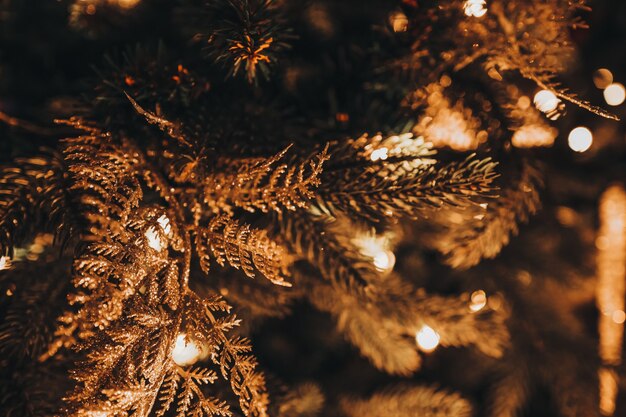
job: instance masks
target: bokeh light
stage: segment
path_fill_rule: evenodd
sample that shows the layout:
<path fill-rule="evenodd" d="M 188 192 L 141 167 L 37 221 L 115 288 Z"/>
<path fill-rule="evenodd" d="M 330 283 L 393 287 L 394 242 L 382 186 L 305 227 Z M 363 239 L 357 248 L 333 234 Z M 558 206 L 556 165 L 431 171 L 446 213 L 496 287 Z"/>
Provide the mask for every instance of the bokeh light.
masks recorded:
<path fill-rule="evenodd" d="M 612 83 L 604 90 L 603 94 L 606 101 L 609 105 L 613 106 L 617 106 L 623 103 L 626 98 L 626 91 L 624 87 L 621 83 Z"/>
<path fill-rule="evenodd" d="M 416 340 L 417 344 L 422 351 L 427 352 L 431 352 L 435 350 L 439 344 L 440 340 L 439 334 L 432 328 L 426 325 L 424 325 L 416 334 Z"/>
<path fill-rule="evenodd" d="M 584 152 L 590 148 L 592 144 L 593 140 L 593 136 L 591 131 L 588 128 L 580 126 L 573 129 L 570 133 L 568 137 L 568 144 L 571 149 L 577 152 Z"/>

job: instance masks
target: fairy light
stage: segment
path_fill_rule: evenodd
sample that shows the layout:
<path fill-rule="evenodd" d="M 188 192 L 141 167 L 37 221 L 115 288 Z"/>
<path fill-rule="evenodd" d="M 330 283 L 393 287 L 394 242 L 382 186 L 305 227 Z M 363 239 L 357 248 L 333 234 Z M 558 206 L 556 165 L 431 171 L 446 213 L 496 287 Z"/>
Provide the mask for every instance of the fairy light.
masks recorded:
<path fill-rule="evenodd" d="M 518 148 L 549 147 L 553 145 L 558 133 L 558 129 L 542 124 L 527 124 L 529 125 L 524 125 L 515 131 L 511 139 L 511 143 Z"/>
<path fill-rule="evenodd" d="M 6 270 L 11 268 L 11 259 L 7 256 L 1 256 L 0 259 L 0 271 L 2 270 Z"/>
<path fill-rule="evenodd" d="M 386 147 L 382 147 L 371 152 L 370 157 L 372 161 L 385 160 L 388 158 L 388 150 Z"/>
<path fill-rule="evenodd" d="M 560 102 L 560 101 L 557 97 L 552 91 L 544 89 L 536 93 L 533 99 L 534 104 L 538 110 L 544 113 L 548 113 L 556 110 Z"/>
<path fill-rule="evenodd" d="M 487 304 L 487 297 L 485 291 L 481 290 L 477 290 L 472 293 L 470 299 L 470 305 L 469 307 L 472 312 L 477 312 L 483 309 Z"/>
<path fill-rule="evenodd" d="M 626 98 L 626 90 L 624 86 L 620 83 L 612 83 L 604 89 L 603 95 L 608 105 L 614 106 L 618 106 L 622 104 Z"/>
<path fill-rule="evenodd" d="M 163 243 L 156 228 L 152 227 L 150 227 L 145 233 L 145 238 L 146 236 L 148 246 L 157 251 L 161 251 L 163 248 Z"/>
<path fill-rule="evenodd" d="M 622 360 L 622 350 L 624 333 L 626 284 L 626 192 L 622 186 L 616 185 L 608 188 L 601 197 L 599 207 L 600 226 L 596 245 L 598 249 L 597 254 L 597 280 L 596 303 L 600 312 L 598 328 L 599 334 L 599 351 L 603 366 L 599 371 L 600 387 L 600 409 L 603 415 L 610 416 L 614 414 L 616 398 L 618 393 L 617 376 L 612 368 L 621 364 Z"/>
<path fill-rule="evenodd" d="M 409 21 L 406 15 L 401 11 L 397 11 L 390 14 L 389 20 L 394 32 L 406 32 L 408 29 Z"/>
<path fill-rule="evenodd" d="M 117 5 L 121 8 L 125 9 L 129 9 L 133 8 L 139 4 L 141 0 L 116 0 Z"/>
<path fill-rule="evenodd" d="M 575 127 L 570 133 L 568 137 L 568 144 L 571 149 L 577 152 L 584 152 L 590 148 L 593 141 L 593 137 L 592 133 L 588 128 L 584 127 Z"/>
<path fill-rule="evenodd" d="M 486 0 L 466 0 L 464 4 L 464 12 L 467 16 L 474 17 L 481 17 L 485 15 L 487 11 L 486 4 Z"/>
<path fill-rule="evenodd" d="M 432 328 L 426 325 L 422 325 L 424 326 L 416 333 L 416 341 L 418 346 L 422 351 L 427 352 L 431 352 L 436 349 L 440 342 L 440 337 L 438 333 Z"/>
<path fill-rule="evenodd" d="M 169 235 L 171 231 L 171 225 L 168 217 L 164 215 L 162 215 L 156 220 L 159 225 L 163 230 L 166 235 Z"/>
<path fill-rule="evenodd" d="M 352 240 L 359 249 L 359 252 L 364 256 L 372 259 L 372 262 L 378 271 L 390 271 L 393 269 L 395 262 L 395 255 L 389 248 L 389 239 L 384 236 L 378 236 L 370 234 L 365 234 Z"/>
<path fill-rule="evenodd" d="M 192 341 L 187 341 L 185 334 L 179 334 L 177 337 L 174 348 L 171 355 L 173 360 L 177 365 L 182 366 L 192 365 L 202 358 L 203 354 L 203 350 L 198 345 Z"/>

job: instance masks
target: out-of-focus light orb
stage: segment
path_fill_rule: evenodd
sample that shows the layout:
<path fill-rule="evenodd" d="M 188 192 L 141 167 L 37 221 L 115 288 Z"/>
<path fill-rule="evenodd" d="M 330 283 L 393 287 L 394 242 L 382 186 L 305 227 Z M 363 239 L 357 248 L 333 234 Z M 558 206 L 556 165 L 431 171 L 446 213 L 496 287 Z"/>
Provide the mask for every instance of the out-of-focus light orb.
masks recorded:
<path fill-rule="evenodd" d="M 1 256 L 0 259 L 0 270 L 6 270 L 11 268 L 11 260 L 9 257 L 5 256 Z"/>
<path fill-rule="evenodd" d="M 169 235 L 171 231 L 171 225 L 169 220 L 167 216 L 163 215 L 157 219 L 157 222 L 163 230 L 167 236 L 168 235 Z"/>
<path fill-rule="evenodd" d="M 623 103 L 626 98 L 626 90 L 621 83 L 613 83 L 606 87 L 603 93 L 605 99 L 607 103 L 612 106 L 617 106 Z"/>
<path fill-rule="evenodd" d="M 580 126 L 573 129 L 570 133 L 568 137 L 568 144 L 571 149 L 577 152 L 584 152 L 590 148 L 592 144 L 593 140 L 593 136 L 591 131 L 588 128 Z"/>
<path fill-rule="evenodd" d="M 390 14 L 389 20 L 394 32 L 406 32 L 408 29 L 409 21 L 406 15 L 401 11 L 397 11 Z"/>
<path fill-rule="evenodd" d="M 391 270 L 395 263 L 395 255 L 390 251 L 380 251 L 374 255 L 373 262 L 376 268 L 382 271 Z"/>
<path fill-rule="evenodd" d="M 484 16 L 487 11 L 486 4 L 486 0 L 466 0 L 464 4 L 464 12 L 467 16 L 480 17 Z"/>
<path fill-rule="evenodd" d="M 557 97 L 552 91 L 544 89 L 545 90 L 541 90 L 535 94 L 533 101 L 537 109 L 542 112 L 547 113 L 556 110 L 558 106 L 560 101 Z"/>
<path fill-rule="evenodd" d="M 439 334 L 432 328 L 426 325 L 424 325 L 416 334 L 416 340 L 417 344 L 422 351 L 427 352 L 431 352 L 435 350 L 439 344 L 440 340 Z"/>
<path fill-rule="evenodd" d="M 626 320 L 626 313 L 622 310 L 616 310 L 612 313 L 611 317 L 613 322 L 617 324 L 623 324 Z"/>
<path fill-rule="evenodd" d="M 371 152 L 370 157 L 372 161 L 382 160 L 386 160 L 388 157 L 388 150 L 386 147 L 382 147 Z"/>
<path fill-rule="evenodd" d="M 125 9 L 129 9 L 134 7 L 139 4 L 141 0 L 117 0 L 117 2 L 118 6 Z"/>
<path fill-rule="evenodd" d="M 191 365 L 198 361 L 203 355 L 202 349 L 198 346 L 192 341 L 186 342 L 184 334 L 179 334 L 177 337 L 174 348 L 172 352 L 172 360 L 180 366 L 186 366 Z"/>
<path fill-rule="evenodd" d="M 472 293 L 470 299 L 470 305 L 469 307 L 472 312 L 477 312 L 484 308 L 487 304 L 487 297 L 485 291 L 479 290 Z"/>
<path fill-rule="evenodd" d="M 162 242 L 158 232 L 157 231 L 154 227 L 150 227 L 145 233 L 145 238 L 146 236 L 148 246 L 157 251 L 161 251 L 163 248 L 163 242 Z"/>
<path fill-rule="evenodd" d="M 558 134 L 558 130 L 550 126 L 541 124 L 529 124 L 522 126 L 514 132 L 511 140 L 513 145 L 518 148 L 547 147 L 552 146 Z"/>
<path fill-rule="evenodd" d="M 605 68 L 601 68 L 596 71 L 593 75 L 593 81 L 596 87 L 600 89 L 604 89 L 608 87 L 613 81 L 613 77 L 612 72 Z"/>

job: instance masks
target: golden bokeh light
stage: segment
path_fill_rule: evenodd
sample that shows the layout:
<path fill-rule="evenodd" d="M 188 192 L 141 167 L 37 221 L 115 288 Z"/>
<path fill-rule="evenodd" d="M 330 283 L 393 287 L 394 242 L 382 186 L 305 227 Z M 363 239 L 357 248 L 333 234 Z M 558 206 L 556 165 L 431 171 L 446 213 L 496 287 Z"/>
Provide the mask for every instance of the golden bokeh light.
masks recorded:
<path fill-rule="evenodd" d="M 464 12 L 467 16 L 480 17 L 484 16 L 487 13 L 486 2 L 485 0 L 466 0 L 464 4 Z"/>
<path fill-rule="evenodd" d="M 560 102 L 558 98 L 552 91 L 544 89 L 536 93 L 533 99 L 533 102 L 538 110 L 542 112 L 547 113 L 556 110 Z"/>
<path fill-rule="evenodd" d="M 626 90 L 621 83 L 613 83 L 606 87 L 603 93 L 605 100 L 608 105 L 614 106 L 618 106 L 622 104 L 626 98 Z"/>
<path fill-rule="evenodd" d="M 481 290 L 477 290 L 471 294 L 470 301 L 470 305 L 469 307 L 472 312 L 477 312 L 483 309 L 487 304 L 487 297 L 485 291 Z"/>
<path fill-rule="evenodd" d="M 568 137 L 568 144 L 571 149 L 577 152 L 584 152 L 590 148 L 592 144 L 593 140 L 593 136 L 591 131 L 588 128 L 580 126 L 573 129 L 570 133 Z"/>
<path fill-rule="evenodd" d="M 198 345 L 192 341 L 186 341 L 186 336 L 183 334 L 179 334 L 177 337 L 174 348 L 172 352 L 172 359 L 177 365 L 182 366 L 186 366 L 191 365 L 202 359 L 203 353 L 202 349 Z"/>
<path fill-rule="evenodd" d="M 599 68 L 593 75 L 593 81 L 596 87 L 600 89 L 604 89 L 608 87 L 613 81 L 613 74 L 608 69 L 604 68 Z"/>
<path fill-rule="evenodd" d="M 440 337 L 438 333 L 432 328 L 426 325 L 424 325 L 416 334 L 416 341 L 418 346 L 422 351 L 427 352 L 431 352 L 435 350 L 438 346 L 440 342 Z"/>

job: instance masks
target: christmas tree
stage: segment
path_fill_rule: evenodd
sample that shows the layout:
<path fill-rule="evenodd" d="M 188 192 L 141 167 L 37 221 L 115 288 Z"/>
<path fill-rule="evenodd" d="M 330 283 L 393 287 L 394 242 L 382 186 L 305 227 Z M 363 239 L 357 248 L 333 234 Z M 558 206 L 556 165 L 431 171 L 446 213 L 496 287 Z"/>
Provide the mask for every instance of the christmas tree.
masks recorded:
<path fill-rule="evenodd" d="M 470 417 L 625 415 L 623 351 L 626 291 L 626 143 L 624 139 L 623 45 L 626 38 L 626 5 L 617 1 L 549 0 L 75 0 L 42 1 L 0 0 L 0 415 L 9 416 Z"/>

